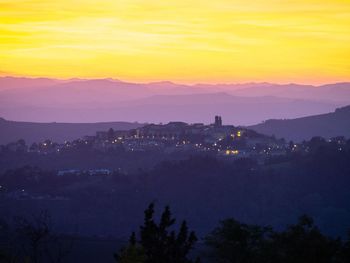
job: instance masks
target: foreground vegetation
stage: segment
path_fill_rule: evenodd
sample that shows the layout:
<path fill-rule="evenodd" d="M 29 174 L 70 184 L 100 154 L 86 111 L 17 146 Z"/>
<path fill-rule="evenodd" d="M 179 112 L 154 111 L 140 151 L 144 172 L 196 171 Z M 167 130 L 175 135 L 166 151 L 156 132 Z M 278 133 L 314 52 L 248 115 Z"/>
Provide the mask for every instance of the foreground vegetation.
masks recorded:
<path fill-rule="evenodd" d="M 70 174 L 59 176 L 52 163 L 58 162 L 67 169 L 76 162 L 75 155 L 66 155 L 68 162 L 52 157 L 45 168 L 36 166 L 28 159 L 23 159 L 23 167 L 7 170 L 0 175 L 0 203 L 2 219 L 0 245 L 6 261 L 10 255 L 11 262 L 96 262 L 95 254 L 100 262 L 112 262 L 116 259 L 120 262 L 164 262 L 164 256 L 168 262 L 187 262 L 196 261 L 198 256 L 202 262 L 245 262 L 249 263 L 320 262 L 349 262 L 349 236 L 347 232 L 350 227 L 350 141 L 332 142 L 317 138 L 299 145 L 290 144 L 291 151 L 282 156 L 271 156 L 262 163 L 253 158 L 232 159 L 228 160 L 206 155 L 195 155 L 165 161 L 156 157 L 151 167 L 139 169 L 149 156 L 141 155 L 133 159 L 127 158 L 134 167 L 133 171 L 118 170 L 106 175 Z M 169 205 L 179 219 L 186 219 L 188 223 L 174 222 L 169 209 L 161 216 L 148 207 L 148 219 L 143 222 L 140 213 L 152 200 L 160 207 Z M 86 156 L 77 151 L 80 162 L 93 168 L 103 168 L 88 161 L 96 155 Z M 102 154 L 99 160 L 102 164 L 112 161 Z M 134 230 L 130 244 L 119 251 Z M 52 222 L 47 224 L 47 217 L 41 214 L 47 209 Z M 89 240 L 82 247 L 81 240 L 85 238 Z M 107 154 L 122 162 L 117 155 Z M 303 216 L 297 221 L 301 214 L 307 214 L 311 217 Z M 141 231 L 135 231 L 141 223 Z M 97 243 L 102 240 L 100 249 Z M 13 160 L 21 157 L 19 153 Z"/>
<path fill-rule="evenodd" d="M 199 241 L 194 231 L 190 231 L 185 220 L 180 224 L 179 231 L 176 233 L 176 221 L 167 205 L 157 222 L 153 203 L 152 202 L 144 212 L 144 222 L 140 227 L 138 232 L 132 232 L 128 244 L 114 255 L 115 261 L 121 263 L 194 263 L 205 262 L 228 263 L 308 263 L 312 262 L 323 263 L 350 263 L 350 231 L 347 239 L 334 238 L 323 234 L 314 223 L 312 218 L 305 215 L 301 216 L 296 224 L 289 225 L 285 230 L 277 231 L 269 226 L 262 226 L 246 224 L 231 218 L 221 221 L 217 227 Z M 32 263 L 49 262 L 65 262 L 74 247 L 74 238 L 68 239 L 53 233 L 50 217 L 44 212 L 30 220 L 17 217 L 15 225 L 11 227 L 2 223 L 0 235 L 1 239 L 0 262 L 28 262 Z M 196 246 L 196 242 L 205 244 L 200 247 Z M 97 259 L 102 255 L 95 254 Z"/>

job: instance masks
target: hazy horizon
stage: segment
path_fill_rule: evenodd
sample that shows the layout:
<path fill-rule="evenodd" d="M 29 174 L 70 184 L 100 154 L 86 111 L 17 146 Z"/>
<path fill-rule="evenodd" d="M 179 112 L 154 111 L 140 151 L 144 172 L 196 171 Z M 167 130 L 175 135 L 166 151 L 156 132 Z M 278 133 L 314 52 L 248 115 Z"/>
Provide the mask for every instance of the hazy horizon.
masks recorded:
<path fill-rule="evenodd" d="M 288 85 L 296 85 L 313 86 L 318 87 L 326 85 L 342 83 L 350 83 L 350 78 L 346 78 L 337 80 L 329 81 L 317 81 L 309 82 L 287 81 L 275 81 L 266 79 L 260 80 L 253 80 L 237 81 L 233 80 L 223 81 L 213 81 L 213 82 L 202 80 L 204 81 L 199 80 L 188 82 L 182 82 L 178 80 L 174 79 L 167 79 L 157 78 L 146 80 L 141 81 L 136 79 L 123 79 L 116 76 L 94 77 L 75 76 L 69 77 L 59 77 L 40 75 L 19 75 L 3 74 L 0 71 L 0 78 L 26 79 L 34 80 L 37 79 L 50 79 L 60 81 L 71 81 L 100 80 L 108 80 L 118 82 L 124 82 L 136 84 L 166 83 L 176 84 L 189 86 L 204 85 L 235 85 L 258 84 L 265 84 Z"/>
<path fill-rule="evenodd" d="M 237 125 L 253 125 L 268 119 L 289 119 L 331 112 L 337 108 L 350 104 L 350 83 L 345 82 L 329 84 L 318 86 L 295 84 L 253 83 L 241 83 L 237 84 L 229 83 L 187 85 L 166 81 L 143 83 L 135 83 L 112 79 L 76 79 L 60 80 L 49 78 L 30 78 L 0 77 L 0 116 L 8 120 L 42 122 L 60 122 L 81 123 L 121 121 L 147 123 L 156 123 L 172 121 L 183 121 L 191 123 L 197 122 L 210 123 L 214 114 L 222 115 L 226 123 Z"/>

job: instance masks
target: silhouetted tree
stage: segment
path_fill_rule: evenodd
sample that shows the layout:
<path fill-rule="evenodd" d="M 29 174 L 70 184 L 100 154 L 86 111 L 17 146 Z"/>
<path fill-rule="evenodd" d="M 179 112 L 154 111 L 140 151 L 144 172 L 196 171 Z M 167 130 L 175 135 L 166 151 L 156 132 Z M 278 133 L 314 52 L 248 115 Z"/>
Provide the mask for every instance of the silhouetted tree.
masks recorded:
<path fill-rule="evenodd" d="M 348 262 L 347 249 L 348 245 L 344 245 L 342 254 L 342 244 L 340 240 L 330 238 L 322 234 L 314 224 L 312 218 L 306 216 L 302 216 L 297 224 L 289 226 L 285 231 L 279 232 L 275 232 L 270 228 L 256 226 L 243 224 L 233 219 L 224 220 L 210 235 L 206 237 L 206 243 L 211 249 L 211 254 L 216 262 L 223 263 L 277 263 L 306 263 L 315 262 L 319 263 Z"/>
<path fill-rule="evenodd" d="M 270 241 L 270 237 L 272 233 L 272 229 L 268 227 L 262 227 L 254 225 L 249 225 L 241 223 L 233 219 L 228 219 L 221 222 L 219 226 L 210 233 L 205 239 L 206 244 L 210 249 L 210 255 L 216 262 L 229 263 L 244 263 L 267 262 L 271 261 L 264 261 L 267 257 L 268 249 L 268 245 Z"/>
<path fill-rule="evenodd" d="M 281 262 L 288 263 L 311 263 L 309 262 L 325 263 L 334 262 L 336 255 L 338 252 L 341 244 L 339 240 L 335 240 L 323 235 L 320 231 L 314 224 L 313 219 L 305 215 L 299 218 L 299 222 L 297 224 L 289 226 L 285 231 L 274 235 L 275 250 Z"/>
<path fill-rule="evenodd" d="M 150 263 L 192 263 L 193 261 L 188 258 L 188 254 L 192 250 L 194 245 L 197 240 L 195 233 L 193 231 L 189 232 L 186 221 L 183 221 L 178 234 L 173 230 L 169 229 L 175 224 L 175 220 L 172 216 L 169 207 L 165 207 L 164 211 L 161 216 L 160 222 L 157 224 L 154 220 L 154 205 L 152 202 L 144 213 L 144 223 L 140 228 L 140 240 L 137 240 L 135 233 L 132 233 L 127 247 L 121 250 L 120 254 L 115 254 L 115 259 L 119 262 L 130 262 L 137 263 L 135 262 Z M 198 258 L 195 262 L 199 262 Z"/>
<path fill-rule="evenodd" d="M 342 250 L 339 256 L 339 262 L 344 263 L 350 263 L 350 231 L 349 229 L 347 239 L 344 244 L 342 248 Z"/>
<path fill-rule="evenodd" d="M 39 148 L 38 144 L 34 142 L 35 143 L 32 143 L 29 149 L 29 150 L 34 152 L 38 150 Z"/>
<path fill-rule="evenodd" d="M 17 231 L 20 237 L 27 239 L 22 241 L 28 241 L 28 247 L 24 245 L 25 252 L 24 253 L 30 257 L 30 262 L 36 263 L 40 262 L 42 257 L 43 251 L 43 244 L 47 239 L 49 235 L 50 231 L 51 220 L 47 212 L 43 212 L 38 216 L 34 217 L 33 222 L 31 222 L 24 218 L 17 218 Z"/>
<path fill-rule="evenodd" d="M 136 242 L 136 236 L 134 232 L 133 232 L 129 240 L 129 243 L 127 247 L 121 250 L 120 254 L 115 254 L 114 256 L 117 262 L 122 263 L 142 263 L 146 261 L 146 257 L 144 249 Z"/>
<path fill-rule="evenodd" d="M 40 214 L 33 216 L 32 221 L 22 217 L 16 218 L 17 246 L 20 245 L 22 249 L 21 253 L 25 262 L 36 263 L 42 262 L 59 263 L 63 262 L 63 260 L 71 251 L 73 243 L 73 240 L 62 240 L 60 236 L 53 234 L 52 228 L 51 217 L 47 211 L 42 211 Z"/>

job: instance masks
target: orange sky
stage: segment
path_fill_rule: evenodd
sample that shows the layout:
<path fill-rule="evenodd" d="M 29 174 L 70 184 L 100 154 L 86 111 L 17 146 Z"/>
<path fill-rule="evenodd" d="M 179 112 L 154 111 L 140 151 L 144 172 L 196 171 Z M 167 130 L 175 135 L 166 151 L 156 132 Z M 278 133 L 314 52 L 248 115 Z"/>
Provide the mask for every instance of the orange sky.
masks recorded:
<path fill-rule="evenodd" d="M 202 82 L 241 82 L 254 81 L 320 83 L 350 80 L 350 0 L 342 0 L 184 0 L 169 1 L 159 0 L 58 0 L 0 0 L 0 75 L 41 76 L 61 78 L 79 77 L 84 78 L 111 77 L 131 81 L 145 81 L 168 80 L 187 83 Z"/>

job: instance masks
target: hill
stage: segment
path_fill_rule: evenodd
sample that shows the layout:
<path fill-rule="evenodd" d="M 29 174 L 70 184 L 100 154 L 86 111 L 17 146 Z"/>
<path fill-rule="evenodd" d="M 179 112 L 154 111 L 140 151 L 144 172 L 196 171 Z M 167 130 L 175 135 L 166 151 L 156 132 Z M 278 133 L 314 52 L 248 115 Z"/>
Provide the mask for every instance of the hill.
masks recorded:
<path fill-rule="evenodd" d="M 138 123 L 118 122 L 85 123 L 45 123 L 23 122 L 10 121 L 0 118 L 0 144 L 4 144 L 22 139 L 29 143 L 41 141 L 48 139 L 57 142 L 63 142 L 66 140 L 71 140 L 80 138 L 86 135 L 94 135 L 96 131 L 105 130 L 112 128 L 116 130 L 126 130 L 136 128 L 143 125 Z"/>
<path fill-rule="evenodd" d="M 269 120 L 257 125 L 249 126 L 249 128 L 261 133 L 268 135 L 274 135 L 277 137 L 282 137 L 288 140 L 298 141 L 307 140 L 315 136 L 321 136 L 325 138 L 329 138 L 339 136 L 344 136 L 350 139 L 350 106 L 335 109 L 335 112 L 324 114 L 300 118 L 285 120 Z"/>

